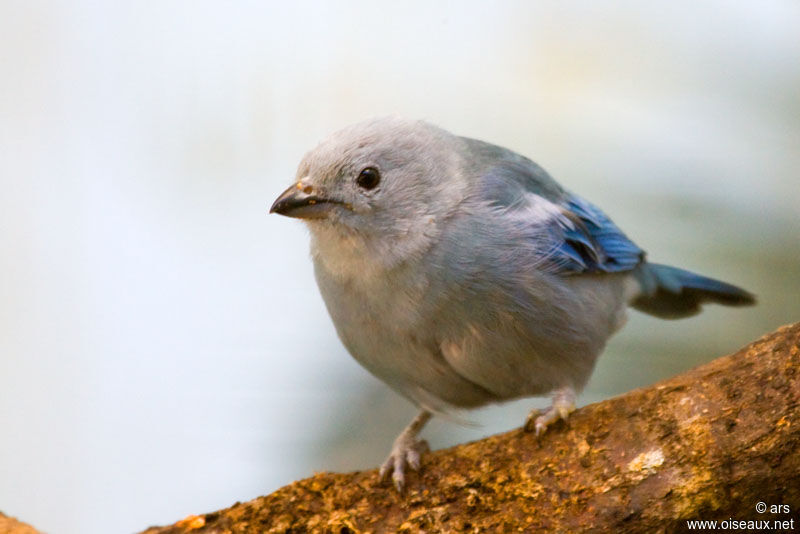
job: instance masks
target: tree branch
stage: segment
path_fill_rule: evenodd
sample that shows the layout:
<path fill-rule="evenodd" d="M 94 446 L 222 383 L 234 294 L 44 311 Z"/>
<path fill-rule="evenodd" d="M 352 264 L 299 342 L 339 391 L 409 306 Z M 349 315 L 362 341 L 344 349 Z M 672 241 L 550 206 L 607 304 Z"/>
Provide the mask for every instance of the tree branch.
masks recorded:
<path fill-rule="evenodd" d="M 561 532 L 687 532 L 687 520 L 785 521 L 782 527 L 772 523 L 771 530 L 790 529 L 800 507 L 800 327 L 799 323 L 779 329 L 737 352 L 657 384 L 577 410 L 566 425 L 561 423 L 549 429 L 540 441 L 520 429 L 429 454 L 423 458 L 422 474 L 410 478 L 406 494 L 398 495 L 391 486 L 378 484 L 376 470 L 346 474 L 322 473 L 286 486 L 267 496 L 201 516 L 191 516 L 171 526 L 150 528 L 143 534 L 211 533 L 386 532 L 498 532 L 547 530 Z M 756 507 L 760 502 L 768 507 L 763 514 Z"/>
<path fill-rule="evenodd" d="M 686 520 L 791 520 L 800 507 L 800 323 L 778 329 L 737 352 L 657 384 L 580 409 L 571 416 L 569 425 L 557 424 L 539 440 L 521 429 L 429 454 L 424 458 L 421 476 L 411 477 L 406 495 L 397 495 L 391 486 L 378 485 L 376 470 L 346 474 L 321 473 L 287 486 L 269 495 L 203 516 L 192 516 L 172 526 L 148 529 L 145 534 L 293 532 L 493 532 L 546 530 L 568 532 L 670 532 L 687 530 Z M 755 511 L 757 503 L 789 505 L 776 515 Z"/>
<path fill-rule="evenodd" d="M 23 523 L 12 517 L 10 517 L 0 512 L 0 533 L 7 534 L 41 534 L 36 529 L 25 523 Z"/>

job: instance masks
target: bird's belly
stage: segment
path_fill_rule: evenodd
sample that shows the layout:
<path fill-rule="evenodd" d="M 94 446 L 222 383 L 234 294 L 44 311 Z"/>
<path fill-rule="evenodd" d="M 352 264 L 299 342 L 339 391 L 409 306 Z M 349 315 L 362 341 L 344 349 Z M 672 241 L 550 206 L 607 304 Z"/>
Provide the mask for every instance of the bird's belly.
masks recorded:
<path fill-rule="evenodd" d="M 514 398 L 546 394 L 556 388 L 567 386 L 580 390 L 589 378 L 596 359 L 618 322 L 616 318 L 624 304 L 611 283 L 616 277 L 607 277 L 590 292 L 583 289 L 584 282 L 577 282 L 577 292 L 572 283 L 560 286 L 558 298 L 564 303 L 559 313 L 553 313 L 551 299 L 541 299 L 541 308 L 531 307 L 522 312 L 504 313 L 502 309 L 511 310 L 499 296 L 497 301 L 483 297 L 457 305 L 450 301 L 443 311 L 432 303 L 431 288 L 422 280 L 352 282 L 334 278 L 318 267 L 317 277 L 321 292 L 340 337 L 352 356 L 371 373 L 420 406 L 439 412 L 455 407 L 472 407 Z"/>
<path fill-rule="evenodd" d="M 494 394 L 458 373 L 443 356 L 433 339 L 423 334 L 425 328 L 419 325 L 405 324 L 401 319 L 375 324 L 370 317 L 361 317 L 360 320 L 334 321 L 340 337 L 350 353 L 363 367 L 397 391 L 419 405 L 435 412 L 447 412 L 456 407 L 474 407 L 499 400 Z"/>
<path fill-rule="evenodd" d="M 448 363 L 441 353 L 432 319 L 424 303 L 425 282 L 401 285 L 407 289 L 399 293 L 395 286 L 389 287 L 373 284 L 367 288 L 331 278 L 318 268 L 317 277 L 321 292 L 340 339 L 353 357 L 366 369 L 400 393 L 419 405 L 436 412 L 446 412 L 455 407 L 474 407 L 498 400 L 495 395 L 461 375 Z"/>

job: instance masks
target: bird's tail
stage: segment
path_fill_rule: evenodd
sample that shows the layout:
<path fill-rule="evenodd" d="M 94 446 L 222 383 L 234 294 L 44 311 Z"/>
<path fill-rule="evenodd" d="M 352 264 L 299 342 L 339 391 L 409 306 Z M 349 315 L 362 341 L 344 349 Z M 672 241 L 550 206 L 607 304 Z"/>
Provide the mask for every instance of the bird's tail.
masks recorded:
<path fill-rule="evenodd" d="M 643 291 L 630 303 L 633 307 L 648 314 L 667 319 L 687 317 L 699 313 L 703 302 L 712 302 L 729 306 L 742 306 L 755 304 L 756 300 L 754 295 L 736 286 L 677 268 L 653 263 L 643 263 L 633 272 Z"/>

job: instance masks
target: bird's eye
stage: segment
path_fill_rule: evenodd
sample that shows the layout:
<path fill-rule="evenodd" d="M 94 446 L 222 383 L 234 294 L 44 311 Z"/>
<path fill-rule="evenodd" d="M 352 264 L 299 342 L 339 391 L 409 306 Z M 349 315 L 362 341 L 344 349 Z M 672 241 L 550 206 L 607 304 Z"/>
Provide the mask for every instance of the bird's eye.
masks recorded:
<path fill-rule="evenodd" d="M 381 178 L 378 170 L 373 167 L 367 167 L 361 171 L 356 180 L 357 185 L 362 188 L 368 190 L 374 189 L 379 183 Z"/>

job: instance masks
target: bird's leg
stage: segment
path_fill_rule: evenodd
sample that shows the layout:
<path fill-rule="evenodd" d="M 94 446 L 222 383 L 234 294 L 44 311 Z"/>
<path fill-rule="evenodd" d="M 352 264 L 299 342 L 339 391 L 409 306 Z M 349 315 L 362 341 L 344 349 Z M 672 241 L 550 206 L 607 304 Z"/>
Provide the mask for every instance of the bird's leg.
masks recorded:
<path fill-rule="evenodd" d="M 546 429 L 551 424 L 559 419 L 566 420 L 571 412 L 575 411 L 576 394 L 573 388 L 567 386 L 555 390 L 551 393 L 552 401 L 551 406 L 542 413 L 536 409 L 530 412 L 524 426 L 525 431 L 534 431 L 537 436 L 541 435 Z"/>
<path fill-rule="evenodd" d="M 422 410 L 398 436 L 394 442 L 389 456 L 380 469 L 379 475 L 382 482 L 391 473 L 395 486 L 399 492 L 403 491 L 405 484 L 405 470 L 407 466 L 416 471 L 420 468 L 420 455 L 430 450 L 426 441 L 416 439 L 419 433 L 431 417 L 430 411 Z"/>

